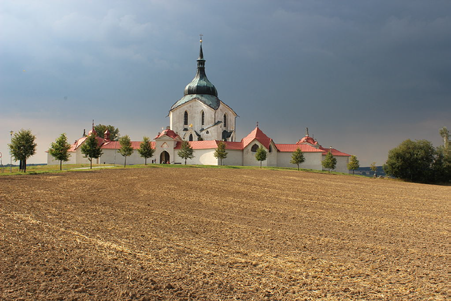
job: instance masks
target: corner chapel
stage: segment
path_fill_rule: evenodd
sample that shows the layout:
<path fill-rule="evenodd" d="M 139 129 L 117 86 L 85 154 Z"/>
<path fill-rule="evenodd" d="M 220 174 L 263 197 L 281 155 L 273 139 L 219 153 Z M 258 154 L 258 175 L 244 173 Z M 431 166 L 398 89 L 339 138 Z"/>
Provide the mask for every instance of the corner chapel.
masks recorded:
<path fill-rule="evenodd" d="M 236 135 L 236 119 L 237 115 L 234 110 L 218 98 L 218 92 L 215 86 L 208 80 L 205 70 L 205 61 L 202 46 L 202 40 L 200 40 L 199 56 L 197 60 L 197 71 L 193 80 L 185 87 L 183 97 L 174 103 L 169 110 L 170 125 L 156 136 L 151 144 L 155 150 L 154 155 L 151 159 L 153 163 L 176 164 L 181 164 L 184 160 L 177 155 L 183 141 L 189 141 L 190 145 L 194 151 L 194 158 L 188 159 L 187 164 L 212 165 L 219 165 L 219 160 L 213 156 L 221 141 L 226 145 L 227 157 L 221 162 L 226 165 L 257 166 L 261 163 L 255 159 L 256 150 L 262 146 L 267 152 L 267 159 L 263 162 L 262 166 L 295 167 L 290 163 L 292 154 L 298 148 L 303 152 L 305 160 L 299 167 L 309 169 L 322 170 L 322 161 L 329 151 L 337 160 L 336 171 L 347 172 L 347 165 L 350 155 L 332 148 L 323 148 L 307 131 L 305 136 L 293 144 L 278 144 L 261 130 L 258 125 L 245 137 L 238 141 Z M 118 152 L 120 145 L 118 141 L 110 141 L 107 131 L 103 138 L 97 137 L 97 140 L 103 151 L 102 156 L 97 160 L 97 164 L 121 164 L 124 159 Z M 77 164 L 89 162 L 81 153 L 81 146 L 87 138 L 85 134 L 80 139 L 76 140 L 69 151 L 71 155 L 69 163 Z M 127 158 L 127 164 L 143 164 L 144 160 L 137 151 L 140 146 L 141 141 L 132 141 L 132 146 L 135 150 L 133 154 Z M 48 155 L 48 164 L 59 164 L 49 153 Z M 88 135 L 95 134 L 93 129 Z"/>

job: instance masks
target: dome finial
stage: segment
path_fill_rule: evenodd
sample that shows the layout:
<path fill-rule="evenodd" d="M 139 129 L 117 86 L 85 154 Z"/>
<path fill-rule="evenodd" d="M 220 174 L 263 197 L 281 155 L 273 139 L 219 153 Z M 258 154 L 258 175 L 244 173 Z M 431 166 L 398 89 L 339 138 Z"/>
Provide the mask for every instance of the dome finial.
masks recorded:
<path fill-rule="evenodd" d="M 202 41 L 203 34 L 198 35 L 200 36 L 200 49 L 199 56 L 199 60 L 203 60 L 203 54 L 202 45 L 203 39 Z"/>

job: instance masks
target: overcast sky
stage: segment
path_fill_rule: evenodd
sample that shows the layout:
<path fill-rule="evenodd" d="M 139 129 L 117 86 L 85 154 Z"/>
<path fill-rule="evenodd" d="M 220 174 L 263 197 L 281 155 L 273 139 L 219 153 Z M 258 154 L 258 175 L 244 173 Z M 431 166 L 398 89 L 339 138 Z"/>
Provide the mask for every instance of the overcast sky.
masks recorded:
<path fill-rule="evenodd" d="M 142 140 L 143 136 L 155 137 L 162 127 L 169 125 L 168 110 L 183 94 L 184 88 L 195 76 L 199 45 L 199 34 L 203 34 L 203 45 L 207 76 L 216 87 L 221 100 L 234 109 L 239 116 L 237 123 L 238 140 L 247 135 L 256 125 L 277 143 L 294 143 L 304 136 L 306 126 L 321 145 L 356 155 L 364 167 L 375 161 L 379 166 L 386 162 L 388 151 L 406 139 L 427 139 L 437 146 L 442 143 L 438 132 L 443 125 L 451 129 L 451 1 L 447 0 L 328 0 L 275 1 L 271 0 L 176 0 L 116 1 L 112 0 L 16 1 L 1 0 L 0 5 L 0 151 L 3 155 L 3 164 L 7 164 L 10 157 L 8 147 L 11 130 L 30 129 L 37 138 L 37 154 L 30 159 L 29 163 L 45 163 L 48 146 L 62 133 L 66 133 L 70 143 L 81 137 L 84 129 L 90 130 L 91 122 L 117 126 L 122 135 L 128 134 L 134 140 Z"/>

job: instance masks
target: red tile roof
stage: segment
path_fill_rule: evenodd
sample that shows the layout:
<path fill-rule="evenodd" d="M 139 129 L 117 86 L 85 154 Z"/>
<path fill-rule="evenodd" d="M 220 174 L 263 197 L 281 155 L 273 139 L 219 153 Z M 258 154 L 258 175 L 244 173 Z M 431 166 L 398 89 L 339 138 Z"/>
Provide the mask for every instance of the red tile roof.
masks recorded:
<path fill-rule="evenodd" d="M 72 144 L 70 149 L 67 151 L 72 152 L 73 152 L 77 150 L 85 141 L 88 138 L 86 137 L 82 137 L 74 142 L 74 144 Z M 103 144 L 105 140 L 104 139 L 100 137 L 96 137 L 96 139 L 98 143 L 98 145 L 102 145 Z"/>
<path fill-rule="evenodd" d="M 318 145 L 318 143 L 314 138 L 309 136 L 306 136 L 304 137 L 297 142 L 297 144 L 306 143 L 308 143 L 314 145 Z"/>
<path fill-rule="evenodd" d="M 267 136 L 260 130 L 258 126 L 250 133 L 250 134 L 241 140 L 243 147 L 243 149 L 253 141 L 256 140 L 260 142 L 265 148 L 269 149 L 270 144 L 272 140 L 272 139 Z"/>
<path fill-rule="evenodd" d="M 108 141 L 104 143 L 101 148 L 104 149 L 120 149 L 121 147 L 119 141 Z M 131 141 L 132 147 L 134 149 L 139 149 L 140 147 L 141 141 Z"/>
<path fill-rule="evenodd" d="M 294 152 L 298 147 L 303 152 L 318 152 L 320 153 L 324 151 L 320 149 L 318 149 L 308 144 L 276 144 L 277 149 L 281 152 Z"/>
<path fill-rule="evenodd" d="M 332 149 L 320 147 L 320 148 L 323 152 L 324 157 L 330 150 L 331 151 L 333 156 L 345 156 L 350 157 L 351 155 L 337 150 L 337 149 L 332 148 Z"/>
<path fill-rule="evenodd" d="M 167 129 L 163 131 L 157 135 L 154 139 L 157 139 L 165 135 L 173 139 L 176 139 L 178 136 L 180 139 L 180 136 L 173 131 L 169 129 Z"/>
<path fill-rule="evenodd" d="M 241 142 L 235 142 L 225 141 L 226 149 L 233 150 L 242 150 L 243 148 L 243 143 Z"/>

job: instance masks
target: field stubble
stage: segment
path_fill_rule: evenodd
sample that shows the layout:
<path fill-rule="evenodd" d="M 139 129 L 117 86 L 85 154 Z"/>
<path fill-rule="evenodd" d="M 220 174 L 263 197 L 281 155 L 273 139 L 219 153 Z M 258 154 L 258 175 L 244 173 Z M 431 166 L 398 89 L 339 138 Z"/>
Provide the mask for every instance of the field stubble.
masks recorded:
<path fill-rule="evenodd" d="M 448 298 L 449 228 L 449 209 L 451 188 L 345 176 L 288 171 L 185 168 L 151 168 L 147 169 L 125 169 L 27 176 L 0 177 L 0 298 L 7 299 L 75 299 L 108 300 L 114 299 L 163 300 L 201 299 L 206 300 L 242 299 L 252 300 L 377 299 L 395 300 L 416 299 L 444 300 Z"/>

